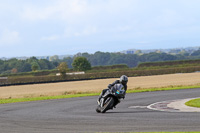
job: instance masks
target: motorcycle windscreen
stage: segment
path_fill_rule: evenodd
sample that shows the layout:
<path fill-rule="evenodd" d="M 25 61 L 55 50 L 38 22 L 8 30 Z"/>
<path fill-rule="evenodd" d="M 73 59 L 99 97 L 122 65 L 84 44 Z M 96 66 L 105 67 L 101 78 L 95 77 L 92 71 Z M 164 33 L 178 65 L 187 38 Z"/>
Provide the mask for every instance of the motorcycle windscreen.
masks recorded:
<path fill-rule="evenodd" d="M 125 90 L 123 85 L 121 84 L 117 84 L 113 86 L 115 87 L 112 88 L 112 92 L 116 94 L 115 95 L 119 98 L 123 98 L 125 95 Z"/>

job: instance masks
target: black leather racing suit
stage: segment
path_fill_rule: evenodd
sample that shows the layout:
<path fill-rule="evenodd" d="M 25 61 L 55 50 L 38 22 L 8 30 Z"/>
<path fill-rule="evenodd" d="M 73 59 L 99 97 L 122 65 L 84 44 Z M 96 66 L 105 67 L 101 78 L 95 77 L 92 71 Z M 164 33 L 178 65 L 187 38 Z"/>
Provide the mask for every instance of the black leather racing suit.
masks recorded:
<path fill-rule="evenodd" d="M 115 84 L 119 84 L 120 82 L 120 80 L 117 80 L 111 84 L 108 85 L 108 89 L 106 89 L 102 90 L 101 95 L 100 93 L 99 99 L 100 101 L 100 98 L 104 95 L 107 90 L 112 88 Z M 121 84 L 124 86 L 125 92 L 127 89 L 127 84 Z"/>

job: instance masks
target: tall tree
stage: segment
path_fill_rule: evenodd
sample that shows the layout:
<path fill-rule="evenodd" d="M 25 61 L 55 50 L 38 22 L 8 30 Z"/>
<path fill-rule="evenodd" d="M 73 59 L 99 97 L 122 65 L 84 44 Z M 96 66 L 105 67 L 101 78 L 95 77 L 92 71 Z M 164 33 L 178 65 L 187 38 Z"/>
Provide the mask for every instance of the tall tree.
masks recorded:
<path fill-rule="evenodd" d="M 32 71 L 36 71 L 39 70 L 40 67 L 38 63 L 37 62 L 33 62 L 31 67 Z"/>
<path fill-rule="evenodd" d="M 57 68 L 59 71 L 62 77 L 64 77 L 65 76 L 68 69 L 68 66 L 66 62 L 61 62 Z"/>
<path fill-rule="evenodd" d="M 83 71 L 90 70 L 91 69 L 91 65 L 89 61 L 88 62 L 87 58 L 83 57 L 76 57 L 73 61 L 72 65 L 74 70 L 79 71 Z"/>

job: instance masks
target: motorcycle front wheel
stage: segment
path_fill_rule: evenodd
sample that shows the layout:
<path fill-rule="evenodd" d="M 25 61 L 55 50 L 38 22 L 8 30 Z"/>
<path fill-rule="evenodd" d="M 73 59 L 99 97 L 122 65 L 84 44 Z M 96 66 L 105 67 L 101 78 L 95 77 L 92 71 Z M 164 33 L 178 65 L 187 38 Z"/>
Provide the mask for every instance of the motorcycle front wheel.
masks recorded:
<path fill-rule="evenodd" d="M 108 97 L 107 100 L 106 98 L 102 108 L 101 109 L 101 113 L 104 113 L 108 110 L 113 108 L 114 102 L 114 98 L 112 97 Z"/>
<path fill-rule="evenodd" d="M 98 113 L 101 113 L 101 110 L 99 104 L 96 109 L 97 114 Z"/>

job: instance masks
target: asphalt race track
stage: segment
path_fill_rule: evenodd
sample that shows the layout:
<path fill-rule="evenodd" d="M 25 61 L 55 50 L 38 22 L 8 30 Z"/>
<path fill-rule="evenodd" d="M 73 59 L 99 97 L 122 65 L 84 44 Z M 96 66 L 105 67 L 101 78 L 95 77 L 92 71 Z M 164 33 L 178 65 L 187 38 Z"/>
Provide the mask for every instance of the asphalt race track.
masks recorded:
<path fill-rule="evenodd" d="M 90 97 L 74 98 L 57 100 L 53 100 L 32 102 L 20 103 L 8 104 L 0 105 L 0 133 L 55 133 L 78 132 L 127 132 L 133 131 L 134 132 L 138 131 L 142 132 L 153 131 L 200 131 L 200 113 L 167 112 L 151 110 L 145 107 L 156 102 L 171 100 L 182 99 L 196 97 L 200 97 L 200 89 L 189 89 L 187 90 L 161 91 L 155 92 L 136 93 L 132 94 L 127 94 L 126 99 L 119 104 L 116 109 L 108 111 L 107 113 L 103 114 L 96 113 L 95 109 L 96 107 L 96 100 L 97 96 Z M 136 108 L 128 108 L 133 105 Z"/>

